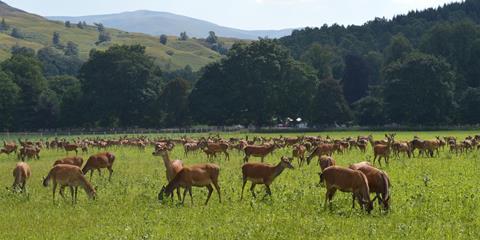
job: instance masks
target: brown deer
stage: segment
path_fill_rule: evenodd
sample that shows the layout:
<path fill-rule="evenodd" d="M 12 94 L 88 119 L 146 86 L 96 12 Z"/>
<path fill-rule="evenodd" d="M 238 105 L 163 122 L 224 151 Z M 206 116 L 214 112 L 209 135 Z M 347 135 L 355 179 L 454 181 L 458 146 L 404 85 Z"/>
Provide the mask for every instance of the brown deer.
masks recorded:
<path fill-rule="evenodd" d="M 386 164 L 390 163 L 389 162 L 390 155 L 391 151 L 391 147 L 394 141 L 394 136 L 393 134 L 389 135 L 385 134 L 385 135 L 387 138 L 387 142 L 386 144 L 382 143 L 373 143 L 375 144 L 373 148 L 374 152 L 374 157 L 373 162 L 374 164 L 376 160 L 378 157 L 378 162 L 381 167 L 381 159 L 383 158 Z"/>
<path fill-rule="evenodd" d="M 292 157 L 293 159 L 297 158 L 298 160 L 299 166 L 302 166 L 305 160 L 305 153 L 307 149 L 304 145 L 300 144 L 295 144 L 293 148 Z"/>
<path fill-rule="evenodd" d="M 215 164 L 199 164 L 186 167 L 185 167 L 175 176 L 173 180 L 169 181 L 168 186 L 163 186 L 158 196 L 158 200 L 162 201 L 165 195 L 169 196 L 173 195 L 173 190 L 181 187 L 185 189 L 183 195 L 182 204 L 184 203 L 186 196 L 187 190 L 191 198 L 191 201 L 193 205 L 192 186 L 199 187 L 206 187 L 209 192 L 205 204 L 206 206 L 213 192 L 212 184 L 214 186 L 219 196 L 219 202 L 221 202 L 221 197 L 220 188 L 218 184 L 218 179 L 220 171 L 220 167 Z"/>
<path fill-rule="evenodd" d="M 54 162 L 53 166 L 60 164 L 65 164 L 70 165 L 77 166 L 81 168 L 83 164 L 83 158 L 81 157 L 68 157 L 61 159 Z"/>
<path fill-rule="evenodd" d="M 170 160 L 170 159 L 167 148 L 162 150 L 158 150 L 152 153 L 152 155 L 157 156 L 161 156 L 163 160 L 165 166 L 166 172 L 166 177 L 168 182 L 172 181 L 177 174 L 182 170 L 184 166 L 183 161 L 179 160 Z M 180 190 L 181 189 L 177 188 L 177 195 L 179 199 L 180 201 L 181 199 Z"/>
<path fill-rule="evenodd" d="M 257 184 L 264 184 L 266 187 L 266 191 L 267 195 L 271 195 L 270 186 L 275 179 L 283 172 L 285 168 L 293 169 L 294 168 L 291 162 L 294 159 L 282 157 L 279 163 L 275 166 L 267 164 L 261 163 L 246 163 L 242 166 L 243 182 L 242 190 L 241 195 L 241 199 L 243 199 L 243 194 L 245 186 L 248 180 L 252 182 L 250 190 L 255 198 L 256 197 L 254 189 Z"/>
<path fill-rule="evenodd" d="M 26 157 L 28 159 L 35 159 L 39 160 L 40 156 L 39 155 L 41 149 L 35 146 L 26 146 L 21 148 L 18 154 L 18 158 L 22 160 L 23 161 L 25 161 Z"/>
<path fill-rule="evenodd" d="M 80 147 L 76 144 L 67 144 L 69 143 L 66 144 L 63 146 L 67 154 L 67 156 L 70 151 L 73 151 L 77 154 L 75 155 L 78 155 L 78 150 L 76 149 Z"/>
<path fill-rule="evenodd" d="M 8 155 L 13 152 L 16 153 L 17 153 L 18 146 L 17 146 L 15 142 L 12 142 L 8 143 L 4 141 L 3 140 L 4 145 L 4 149 L 3 147 L 2 152 L 7 154 Z"/>
<path fill-rule="evenodd" d="M 55 197 L 57 184 L 61 185 L 60 186 L 60 193 L 63 198 L 63 188 L 67 186 L 71 188 L 70 189 L 72 199 L 72 203 L 76 203 L 77 199 L 77 191 L 79 186 L 83 188 L 91 199 L 95 199 L 96 193 L 95 189 L 92 186 L 86 179 L 82 171 L 79 167 L 71 165 L 60 164 L 53 167 L 43 181 L 43 186 L 48 187 L 49 180 L 53 182 L 53 202 L 55 202 Z"/>
<path fill-rule="evenodd" d="M 321 156 L 318 161 L 318 163 L 320 166 L 322 172 L 327 168 L 331 166 L 335 166 L 336 164 L 336 162 L 332 157 L 328 156 Z"/>
<path fill-rule="evenodd" d="M 375 203 L 375 199 L 379 199 L 378 200 L 379 205 L 383 206 L 384 210 L 388 210 L 390 206 L 390 191 L 389 189 L 391 185 L 388 175 L 384 172 L 374 167 L 368 162 L 362 162 L 360 163 L 352 164 L 348 167 L 353 170 L 358 170 L 365 174 L 366 178 L 367 177 L 369 189 L 371 193 L 376 193 L 376 197 L 371 201 Z"/>
<path fill-rule="evenodd" d="M 94 170 L 98 170 L 100 176 L 101 174 L 101 168 L 107 168 L 109 171 L 109 180 L 110 182 L 113 171 L 112 167 L 115 160 L 115 156 L 112 153 L 108 152 L 104 152 L 106 153 L 101 153 L 91 156 L 87 161 L 85 165 L 82 170 L 85 176 L 90 170 L 90 180 L 91 180 L 93 173 Z"/>
<path fill-rule="evenodd" d="M 331 156 L 332 156 L 334 151 L 335 151 L 335 145 L 333 144 L 321 144 L 317 146 L 313 151 L 307 158 L 307 164 L 310 164 L 312 158 L 316 156 L 319 158 L 324 155 Z"/>
<path fill-rule="evenodd" d="M 350 169 L 336 166 L 332 166 L 325 169 L 323 173 L 319 173 L 321 183 L 325 182 L 327 188 L 324 207 L 327 208 L 327 202 L 331 204 L 331 202 L 337 190 L 344 192 L 352 192 L 353 197 L 352 208 L 354 208 L 355 204 L 355 199 L 357 199 L 359 205 L 369 213 L 370 213 L 373 208 L 373 204 L 369 197 L 370 192 L 367 177 L 360 171 Z"/>
<path fill-rule="evenodd" d="M 31 175 L 31 171 L 30 167 L 27 163 L 23 162 L 20 162 L 16 164 L 16 166 L 13 171 L 14 182 L 12 186 L 12 190 L 16 192 L 19 187 L 21 192 L 24 192 L 26 188 L 26 183 L 28 179 Z"/>
<path fill-rule="evenodd" d="M 271 144 L 262 145 L 262 146 L 249 145 L 244 148 L 245 157 L 243 158 L 244 162 L 248 162 L 250 156 L 259 157 L 261 158 L 261 162 L 264 162 L 264 158 L 269 154 L 273 152 L 279 146 L 275 143 L 271 143 Z"/>
<path fill-rule="evenodd" d="M 212 143 L 204 141 L 198 144 L 203 149 L 207 149 L 211 152 L 216 152 L 214 153 L 220 152 L 224 153 L 226 160 L 229 160 L 229 155 L 228 150 L 229 146 L 228 143 L 222 142 L 216 143 Z"/>

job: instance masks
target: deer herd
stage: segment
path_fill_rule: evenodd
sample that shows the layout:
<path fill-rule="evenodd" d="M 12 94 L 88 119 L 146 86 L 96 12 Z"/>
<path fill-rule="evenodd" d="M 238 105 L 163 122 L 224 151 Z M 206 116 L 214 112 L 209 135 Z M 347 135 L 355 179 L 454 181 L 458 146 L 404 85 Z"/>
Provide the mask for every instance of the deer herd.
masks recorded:
<path fill-rule="evenodd" d="M 214 190 L 218 193 L 219 202 L 223 201 L 219 182 L 220 166 L 212 162 L 222 153 L 226 161 L 230 160 L 229 150 L 243 153 L 243 163 L 241 167 L 242 181 L 240 200 L 242 200 L 247 182 L 251 182 L 250 193 L 256 198 L 255 186 L 260 184 L 265 185 L 266 195 L 272 195 L 270 186 L 285 169 L 294 169 L 293 163 L 296 158 L 299 167 L 310 164 L 312 159 L 316 158 L 319 169 L 320 184 L 326 188 L 325 207 L 330 204 L 337 190 L 351 193 L 353 209 L 356 203 L 369 214 L 377 200 L 381 210 L 388 210 L 390 206 L 390 180 L 387 173 L 374 166 L 382 167 L 382 159 L 387 166 L 392 158 L 409 157 L 420 157 L 429 158 L 438 157 L 441 150 L 447 147 L 450 153 L 455 155 L 464 154 L 480 148 L 480 136 L 468 137 L 461 141 L 452 136 L 440 137 L 430 140 L 425 140 L 415 136 L 409 141 L 399 141 L 395 139 L 396 134 L 385 134 L 385 138 L 376 140 L 370 135 L 335 139 L 328 137 L 315 137 L 311 136 L 266 138 L 259 137 L 240 139 L 236 138 L 224 139 L 217 135 L 195 139 L 185 136 L 178 139 L 157 138 L 151 139 L 145 136 L 132 138 L 126 136 L 115 139 L 76 139 L 71 141 L 55 139 L 51 141 L 30 141 L 18 139 L 18 146 L 16 141 L 4 142 L 0 154 L 16 154 L 19 161 L 13 170 L 14 183 L 11 187 L 12 191 L 25 192 L 27 182 L 31 175 L 31 169 L 26 160 L 39 160 L 41 149 L 65 151 L 66 158 L 55 160 L 51 169 L 43 180 L 43 186 L 48 187 L 51 181 L 54 201 L 58 185 L 60 195 L 64 198 L 64 188 L 69 187 L 72 203 L 76 203 L 78 187 L 82 187 L 90 199 L 96 199 L 96 190 L 91 183 L 94 171 L 98 171 L 100 177 L 102 168 L 108 170 L 109 174 L 108 180 L 111 181 L 116 156 L 108 150 L 122 146 L 127 146 L 145 150 L 148 145 L 155 149 L 152 155 L 161 157 L 166 171 L 166 184 L 158 194 L 158 200 L 163 201 L 165 197 L 173 197 L 175 191 L 179 200 L 184 203 L 188 192 L 193 205 L 192 187 L 207 188 L 208 192 L 205 205 L 208 203 Z M 373 154 L 372 162 L 362 162 L 343 167 L 336 164 L 333 154 L 340 154 L 357 149 L 360 153 L 366 153 L 370 144 Z M 184 157 L 205 153 L 209 163 L 186 165 L 183 160 L 170 158 L 170 152 L 178 145 L 183 146 Z M 291 149 L 291 157 L 282 156 L 276 165 L 264 163 L 265 158 L 278 149 Z M 83 158 L 78 156 L 79 150 L 87 154 L 90 148 L 101 152 L 90 156 L 84 164 Z M 260 158 L 260 162 L 250 162 L 251 157 Z M 67 156 L 74 152 L 76 156 Z M 372 200 L 370 194 L 376 194 Z M 85 177 L 90 171 L 90 178 Z"/>

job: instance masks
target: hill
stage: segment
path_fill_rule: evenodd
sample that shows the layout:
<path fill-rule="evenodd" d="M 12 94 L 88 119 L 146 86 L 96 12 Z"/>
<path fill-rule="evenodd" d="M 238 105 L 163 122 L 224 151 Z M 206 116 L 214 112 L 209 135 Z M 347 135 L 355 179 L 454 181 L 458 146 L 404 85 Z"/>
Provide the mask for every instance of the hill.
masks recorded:
<path fill-rule="evenodd" d="M 166 12 L 161 12 L 141 10 L 139 11 L 127 12 L 115 14 L 84 16 L 76 17 L 60 16 L 46 17 L 52 20 L 68 21 L 76 22 L 81 21 L 85 21 L 90 24 L 97 23 L 103 23 L 105 26 L 132 32 L 138 32 L 153 35 L 159 35 L 163 34 L 172 35 L 177 35 L 181 32 L 186 31 L 190 37 L 205 38 L 209 31 L 214 31 L 218 36 L 234 38 L 255 40 L 259 37 L 279 38 L 291 34 L 292 29 L 274 30 L 253 30 L 251 31 L 225 27 L 206 21 Z"/>
<path fill-rule="evenodd" d="M 97 45 L 95 43 L 98 39 L 99 34 L 96 27 L 92 26 L 87 26 L 82 29 L 77 27 L 73 22 L 71 27 L 66 27 L 64 23 L 59 21 L 53 21 L 37 15 L 28 13 L 10 6 L 0 1 L 0 17 L 3 18 L 11 30 L 0 32 L 0 61 L 9 57 L 11 47 L 16 45 L 32 48 L 37 50 L 46 46 L 51 45 L 53 33 L 56 32 L 60 33 L 61 44 L 66 44 L 69 40 L 79 45 L 80 54 L 81 58 L 86 59 L 91 49 L 96 49 L 103 50 L 114 44 L 140 44 L 146 46 L 147 53 L 156 59 L 157 63 L 164 68 L 173 69 L 178 69 L 189 65 L 196 70 L 211 62 L 220 59 L 221 55 L 207 47 L 205 43 L 202 39 L 190 39 L 186 41 L 179 41 L 176 37 L 170 36 L 166 45 L 160 43 L 158 37 L 148 35 L 139 33 L 132 33 L 114 29 L 105 29 L 111 35 L 111 41 Z M 23 37 L 22 39 L 15 38 L 10 35 L 12 28 L 18 28 L 22 33 Z M 228 46 L 237 40 L 232 39 L 221 39 Z"/>

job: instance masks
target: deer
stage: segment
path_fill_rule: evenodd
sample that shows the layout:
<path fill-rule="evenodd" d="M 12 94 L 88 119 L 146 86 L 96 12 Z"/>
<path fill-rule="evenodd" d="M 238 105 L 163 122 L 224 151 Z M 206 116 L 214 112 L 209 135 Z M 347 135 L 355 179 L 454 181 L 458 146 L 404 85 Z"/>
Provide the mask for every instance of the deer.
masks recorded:
<path fill-rule="evenodd" d="M 211 152 L 223 152 L 225 156 L 226 160 L 229 160 L 229 155 L 228 150 L 229 146 L 228 143 L 223 142 L 217 143 L 212 143 L 205 141 L 203 141 L 199 143 L 200 148 L 205 149 L 205 148 L 209 150 Z"/>
<path fill-rule="evenodd" d="M 318 165 L 320 166 L 322 172 L 327 168 L 331 166 L 335 166 L 336 164 L 336 162 L 332 157 L 328 156 L 327 156 L 323 155 L 325 156 L 321 156 L 318 161 Z"/>
<path fill-rule="evenodd" d="M 335 145 L 333 144 L 319 144 L 307 158 L 307 164 L 309 165 L 313 157 L 316 156 L 319 158 L 324 155 L 331 156 L 332 156 L 334 151 L 335 151 Z"/>
<path fill-rule="evenodd" d="M 386 164 L 388 164 L 390 156 L 391 148 L 392 145 L 394 141 L 394 134 L 390 134 L 390 135 L 385 134 L 385 135 L 387 138 L 387 143 L 385 144 L 382 143 L 378 144 L 376 142 L 373 148 L 374 152 L 374 157 L 373 162 L 374 164 L 378 157 L 378 162 L 381 167 L 381 159 L 383 158 Z"/>
<path fill-rule="evenodd" d="M 183 195 L 182 203 L 183 205 L 186 197 L 186 193 L 189 192 L 190 198 L 193 206 L 192 186 L 199 187 L 206 187 L 209 192 L 206 200 L 204 205 L 207 205 L 211 196 L 213 192 L 212 184 L 214 186 L 218 194 L 219 198 L 219 202 L 221 203 L 221 198 L 220 187 L 218 184 L 218 179 L 220 171 L 220 167 L 215 164 L 208 163 L 206 164 L 199 164 L 185 167 L 179 172 L 175 176 L 168 184 L 167 186 L 163 186 L 161 190 L 158 195 L 158 199 L 163 202 L 164 195 L 169 196 L 173 196 L 173 190 L 181 187 L 185 189 Z"/>
<path fill-rule="evenodd" d="M 18 147 L 15 142 L 8 143 L 4 141 L 3 140 L 4 148 L 3 147 L 2 152 L 7 154 L 8 155 L 13 152 L 16 154 L 17 152 Z"/>
<path fill-rule="evenodd" d="M 35 159 L 39 160 L 40 156 L 39 157 L 40 150 L 41 149 L 35 146 L 26 146 L 21 148 L 18 154 L 18 159 L 20 159 L 25 162 L 25 158 L 30 159 Z"/>
<path fill-rule="evenodd" d="M 28 179 L 29 179 L 31 175 L 31 171 L 30 167 L 27 163 L 23 162 L 18 162 L 20 163 L 17 163 L 13 171 L 14 182 L 12 185 L 12 189 L 13 191 L 17 191 L 17 189 L 20 189 L 20 192 L 24 192 L 26 189 L 26 183 Z"/>
<path fill-rule="evenodd" d="M 177 174 L 182 170 L 184 166 L 183 161 L 179 160 L 170 160 L 169 153 L 168 155 L 168 150 L 164 149 L 160 149 L 152 153 L 153 156 L 161 156 L 163 160 L 165 166 L 166 172 L 166 177 L 168 182 L 172 181 Z M 181 199 L 180 190 L 181 189 L 177 188 L 177 195 L 179 199 L 180 201 Z"/>
<path fill-rule="evenodd" d="M 73 151 L 77 154 L 75 155 L 78 155 L 78 150 L 76 149 L 80 147 L 76 144 L 69 144 L 67 143 L 63 146 L 67 154 L 67 156 L 70 151 Z"/>
<path fill-rule="evenodd" d="M 60 186 L 60 194 L 63 198 L 63 191 L 64 187 L 69 186 L 72 200 L 72 204 L 76 203 L 77 199 L 78 187 L 82 187 L 85 191 L 90 199 L 95 199 L 96 195 L 96 191 L 90 183 L 88 182 L 80 168 L 76 166 L 63 164 L 58 164 L 51 169 L 47 176 L 43 178 L 43 186 L 48 187 L 50 181 L 54 182 L 53 183 L 53 201 L 55 204 L 55 197 L 57 184 L 61 185 Z"/>
<path fill-rule="evenodd" d="M 272 144 L 268 144 L 261 146 L 249 145 L 244 148 L 244 152 L 245 154 L 244 159 L 244 163 L 248 162 L 250 156 L 259 157 L 261 158 L 261 162 L 263 163 L 266 156 L 274 151 L 279 146 L 275 143 L 270 143 Z"/>
<path fill-rule="evenodd" d="M 90 180 L 91 180 L 93 173 L 94 170 L 98 170 L 100 176 L 101 174 L 101 168 L 107 168 L 109 171 L 109 180 L 110 182 L 113 171 L 112 167 L 115 160 L 115 156 L 112 153 L 108 152 L 103 152 L 105 153 L 101 153 L 94 155 L 92 155 L 87 161 L 85 165 L 82 170 L 83 174 L 86 175 L 90 170 Z"/>
<path fill-rule="evenodd" d="M 389 189 L 391 185 L 388 175 L 384 172 L 374 167 L 368 162 L 359 162 L 361 163 L 352 164 L 348 167 L 353 170 L 358 170 L 365 174 L 366 178 L 367 177 L 369 189 L 371 193 L 375 193 L 376 197 L 371 201 L 374 202 L 377 198 L 379 205 L 383 206 L 383 210 L 389 210 L 390 204 L 390 191 Z"/>
<path fill-rule="evenodd" d="M 254 189 L 257 184 L 264 184 L 266 187 L 266 194 L 271 196 L 271 191 L 270 186 L 273 182 L 286 168 L 291 169 L 295 169 L 291 163 L 293 159 L 282 156 L 280 161 L 275 167 L 269 164 L 259 163 L 245 163 L 242 167 L 242 178 L 243 182 L 241 196 L 241 200 L 243 200 L 243 194 L 245 186 L 248 180 L 252 182 L 250 190 L 253 196 L 256 197 Z"/>
<path fill-rule="evenodd" d="M 355 199 L 357 199 L 359 205 L 369 213 L 370 213 L 373 208 L 373 203 L 370 199 L 370 192 L 367 178 L 364 173 L 360 171 L 342 167 L 336 166 L 332 166 L 327 168 L 321 173 L 319 173 L 320 177 L 320 183 L 326 182 L 325 183 L 327 189 L 326 194 L 324 206 L 326 208 L 328 203 L 330 204 L 337 190 L 344 192 L 351 192 L 353 197 L 352 208 L 356 207 L 355 206 Z"/>
<path fill-rule="evenodd" d="M 64 164 L 71 165 L 75 166 L 82 167 L 83 163 L 83 158 L 81 157 L 68 157 L 61 159 L 54 162 L 53 166 L 60 164 Z"/>
<path fill-rule="evenodd" d="M 302 166 L 305 159 L 305 153 L 307 149 L 304 145 L 300 144 L 295 144 L 293 148 L 292 157 L 293 159 L 297 158 L 298 160 L 299 166 Z"/>

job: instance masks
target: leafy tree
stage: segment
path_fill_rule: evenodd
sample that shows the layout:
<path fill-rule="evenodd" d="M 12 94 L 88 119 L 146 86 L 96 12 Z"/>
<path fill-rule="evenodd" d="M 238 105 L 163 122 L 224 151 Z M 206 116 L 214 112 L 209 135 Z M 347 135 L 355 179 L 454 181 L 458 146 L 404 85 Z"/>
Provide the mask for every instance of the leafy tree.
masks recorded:
<path fill-rule="evenodd" d="M 105 28 L 103 24 L 101 23 L 94 23 L 94 24 L 96 27 L 98 32 L 104 32 L 105 30 Z"/>
<path fill-rule="evenodd" d="M 145 54 L 145 47 L 139 45 L 125 46 L 114 45 L 104 52 L 98 51 L 92 51 L 89 59 L 82 67 L 79 74 L 82 84 L 82 91 L 85 93 L 83 103 L 83 109 L 88 109 L 89 115 L 83 121 L 90 125 L 107 126 L 119 126 L 123 127 L 132 126 L 158 126 L 160 123 L 158 117 L 151 114 L 152 109 L 151 107 L 158 97 L 161 90 L 162 82 L 160 69 L 156 66 L 153 59 Z"/>
<path fill-rule="evenodd" d="M 0 92 L 3 94 L 0 94 L 0 130 L 14 130 L 15 116 L 14 118 L 16 108 L 19 103 L 20 97 L 20 89 L 17 84 L 13 81 L 9 75 L 2 71 L 0 71 Z"/>
<path fill-rule="evenodd" d="M 65 21 L 65 27 L 70 28 L 71 28 L 71 22 L 69 21 Z"/>
<path fill-rule="evenodd" d="M 14 45 L 13 47 L 12 45 L 11 51 L 12 55 L 23 55 L 31 57 L 34 57 L 35 55 L 35 50 L 30 48 L 16 45 Z"/>
<path fill-rule="evenodd" d="M 366 96 L 368 91 L 369 83 L 371 82 L 370 77 L 369 67 L 366 61 L 362 57 L 355 55 L 350 54 L 345 57 L 345 70 L 342 82 L 344 94 L 346 99 L 350 104 Z"/>
<path fill-rule="evenodd" d="M 102 43 L 111 41 L 111 38 L 109 33 L 105 31 L 103 31 L 99 32 L 99 34 L 98 41 L 94 44 L 98 45 Z"/>
<path fill-rule="evenodd" d="M 188 36 L 186 32 L 181 32 L 180 35 L 179 40 L 184 41 L 188 40 L 189 37 Z"/>
<path fill-rule="evenodd" d="M 206 42 L 210 44 L 213 44 L 218 43 L 218 38 L 215 33 L 214 31 L 210 31 L 209 34 L 210 35 L 206 38 Z"/>
<path fill-rule="evenodd" d="M 388 64 L 395 61 L 403 59 L 404 57 L 413 51 L 413 48 L 409 40 L 401 33 L 397 34 L 391 38 L 390 43 L 386 48 L 384 52 L 385 52 L 385 60 L 386 64 Z"/>
<path fill-rule="evenodd" d="M 167 83 L 163 89 L 162 93 L 160 97 L 160 105 L 163 112 L 164 112 L 163 117 L 164 116 L 163 124 L 168 127 L 173 127 L 184 126 L 188 121 L 188 94 L 189 86 L 188 82 L 182 79 L 177 79 Z"/>
<path fill-rule="evenodd" d="M 58 124 L 59 127 L 64 127 L 81 126 L 81 118 L 78 117 L 83 115 L 81 103 L 82 97 L 82 90 L 80 80 L 72 76 L 65 75 L 61 75 L 48 78 L 48 87 L 57 95 L 60 114 L 60 118 Z"/>
<path fill-rule="evenodd" d="M 164 45 L 166 45 L 168 40 L 168 39 L 167 35 L 163 34 L 161 35 L 160 36 L 160 43 Z"/>
<path fill-rule="evenodd" d="M 79 52 L 78 45 L 75 43 L 71 41 L 69 41 L 65 49 L 65 55 L 68 56 L 74 56 L 78 57 L 79 56 Z"/>
<path fill-rule="evenodd" d="M 469 124 L 478 124 L 480 121 L 480 89 L 476 88 L 468 88 L 464 93 L 459 102 L 460 110 L 461 121 L 464 123 Z"/>
<path fill-rule="evenodd" d="M 350 109 L 343 95 L 342 88 L 339 81 L 331 78 L 321 80 L 318 86 L 315 97 L 312 107 L 312 111 L 311 122 L 315 125 L 329 125 L 346 123 L 352 120 L 352 114 Z"/>
<path fill-rule="evenodd" d="M 262 39 L 248 44 L 234 44 L 226 58 L 220 62 L 212 64 L 206 67 L 202 75 L 192 91 L 189 100 L 193 118 L 200 123 L 215 124 L 254 124 L 258 126 L 273 124 L 275 118 L 280 119 L 297 116 L 308 116 L 310 106 L 316 89 L 317 79 L 312 69 L 292 59 L 287 50 L 282 47 L 275 41 Z"/>
<path fill-rule="evenodd" d="M 11 33 L 10 35 L 15 38 L 19 39 L 23 39 L 24 38 L 24 34 L 17 28 L 13 28 Z"/>
<path fill-rule="evenodd" d="M 60 51 L 54 48 L 48 47 L 40 49 L 37 53 L 37 57 L 40 61 L 42 63 L 44 75 L 46 76 L 67 75 L 76 75 L 80 69 L 83 63 L 78 57 L 74 56 L 66 56 Z"/>
<path fill-rule="evenodd" d="M 302 55 L 300 59 L 304 62 L 312 66 L 318 71 L 317 75 L 319 79 L 332 78 L 333 76 L 333 69 L 337 62 L 343 64 L 343 60 L 340 58 L 338 53 L 332 48 L 328 46 L 323 46 L 317 43 L 315 43 Z"/>
<path fill-rule="evenodd" d="M 52 42 L 54 46 L 56 46 L 60 45 L 60 33 L 56 32 L 53 33 Z"/>
<path fill-rule="evenodd" d="M 431 125 L 445 123 L 449 123 L 454 103 L 453 99 L 455 76 L 447 62 L 433 56 L 419 53 L 412 53 L 406 57 L 403 62 L 397 62 L 388 66 L 385 71 L 385 83 L 384 95 L 385 107 L 387 114 L 392 121 L 397 123 L 416 124 L 427 124 Z"/>
<path fill-rule="evenodd" d="M 354 103 L 353 107 L 355 118 L 360 126 L 380 126 L 386 122 L 384 110 L 384 104 L 382 99 L 371 96 L 367 96 Z"/>
<path fill-rule="evenodd" d="M 81 21 L 77 23 L 77 27 L 80 29 L 84 29 L 84 25 Z"/>

